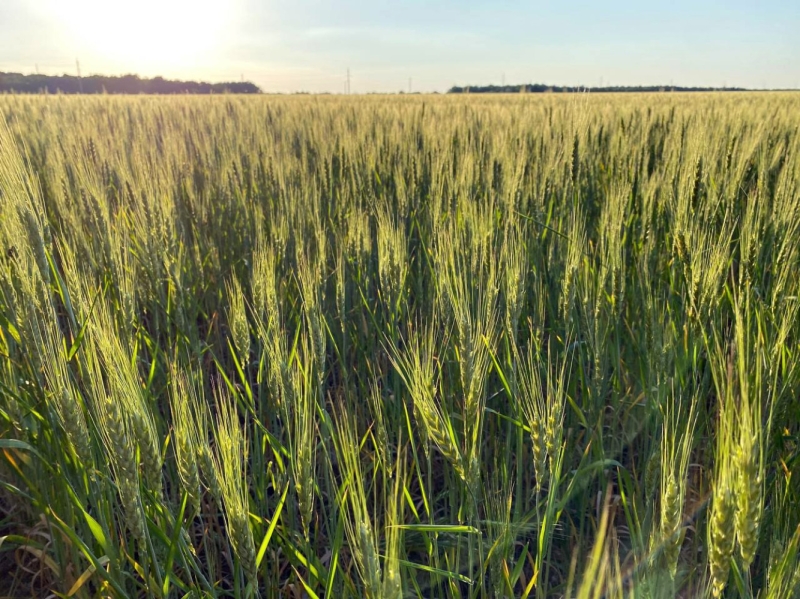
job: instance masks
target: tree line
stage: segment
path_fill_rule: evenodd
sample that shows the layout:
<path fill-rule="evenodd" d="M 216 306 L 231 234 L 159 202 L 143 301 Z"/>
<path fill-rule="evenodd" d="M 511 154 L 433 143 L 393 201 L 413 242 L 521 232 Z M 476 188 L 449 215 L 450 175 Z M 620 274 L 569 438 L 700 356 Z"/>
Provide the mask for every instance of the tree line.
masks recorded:
<path fill-rule="evenodd" d="M 688 92 L 727 91 L 746 91 L 746 88 L 730 87 L 721 88 L 703 87 L 657 86 L 610 86 L 598 87 L 576 86 L 557 86 L 541 84 L 525 84 L 521 85 L 495 85 L 473 86 L 452 86 L 447 93 L 565 93 L 588 92 L 596 93 L 623 92 L 661 92 L 665 91 Z"/>
<path fill-rule="evenodd" d="M 50 75 L 11 73 L 0 72 L 0 92 L 15 93 L 114 94 L 219 94 L 224 93 L 247 94 L 261 93 L 261 88 L 249 81 L 213 83 L 193 81 L 170 80 L 162 77 L 144 78 L 132 74 L 121 76 L 112 76 L 94 75 L 83 77 L 68 75 L 54 76 Z"/>

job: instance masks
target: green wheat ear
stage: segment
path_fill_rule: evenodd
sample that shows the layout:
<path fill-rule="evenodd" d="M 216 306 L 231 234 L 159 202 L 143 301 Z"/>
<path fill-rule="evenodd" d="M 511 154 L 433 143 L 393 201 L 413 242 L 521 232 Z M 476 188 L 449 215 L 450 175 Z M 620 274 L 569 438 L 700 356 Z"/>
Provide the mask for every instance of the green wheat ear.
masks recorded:
<path fill-rule="evenodd" d="M 553 472 L 553 461 L 562 443 L 562 428 L 567 398 L 568 363 L 565 358 L 554 358 L 553 351 L 549 346 L 547 364 L 543 366 L 540 362 L 540 357 L 532 344 L 523 352 L 517 346 L 513 346 L 519 383 L 519 394 L 518 401 L 530 431 L 537 493 L 541 491 L 543 486 Z M 541 376 L 541 370 L 545 370 L 545 380 Z"/>
<path fill-rule="evenodd" d="M 346 409 L 342 404 L 335 413 L 335 446 L 338 463 L 341 469 L 342 485 L 337 500 L 344 518 L 344 529 L 355 560 L 356 567 L 363 582 L 366 597 L 378 599 L 386 596 L 383 591 L 388 591 L 390 596 L 396 597 L 400 586 L 397 558 L 396 536 L 398 531 L 392 529 L 390 541 L 386 551 L 391 554 L 386 557 L 387 571 L 383 572 L 380 562 L 378 550 L 378 536 L 371 516 L 370 504 L 364 483 L 365 473 L 361 463 L 359 439 L 352 416 L 346 413 Z M 392 527 L 396 525 L 395 516 L 389 514 Z M 391 507 L 396 498 L 390 500 Z"/>
<path fill-rule="evenodd" d="M 410 338 L 402 349 L 390 341 L 388 352 L 393 363 L 408 390 L 413 402 L 414 415 L 423 429 L 427 440 L 432 441 L 463 481 L 467 478 L 467 464 L 455 436 L 450 416 L 441 405 L 437 393 L 438 382 L 436 376 L 434 359 L 436 346 L 435 325 L 431 324 L 419 332 L 411 334 Z"/>
<path fill-rule="evenodd" d="M 108 395 L 97 354 L 89 351 L 86 358 L 87 377 L 92 401 L 93 412 L 96 419 L 98 428 L 106 453 L 109 469 L 113 472 L 123 510 L 125 525 L 140 548 L 144 548 L 147 542 L 145 518 L 141 502 L 139 473 L 131 430 L 132 426 L 123 403 Z"/>
<path fill-rule="evenodd" d="M 683 524 L 688 470 L 694 439 L 694 433 L 697 417 L 697 407 L 699 400 L 696 394 L 691 396 L 688 412 L 684 401 L 674 389 L 667 398 L 663 410 L 663 424 L 661 448 L 661 477 L 660 524 L 664 555 L 667 569 L 671 577 L 675 579 L 681 549 L 686 531 Z"/>
<path fill-rule="evenodd" d="M 217 413 L 215 431 L 215 439 L 214 470 L 220 491 L 230 543 L 250 583 L 255 585 L 257 581 L 256 551 L 249 519 L 249 489 L 246 476 L 247 444 L 246 434 L 240 423 L 235 400 L 224 392 L 219 392 L 216 397 L 217 401 Z"/>
<path fill-rule="evenodd" d="M 735 520 L 736 502 L 736 465 L 733 461 L 736 446 L 735 405 L 730 387 L 726 387 L 719 399 L 720 413 L 718 424 L 713 492 L 708 527 L 708 559 L 711 577 L 712 592 L 715 597 L 722 596 L 728 581 L 732 556 L 734 552 L 736 539 Z M 723 366 L 726 364 L 724 355 L 718 355 L 717 365 Z"/>
<path fill-rule="evenodd" d="M 237 277 L 233 274 L 226 286 L 226 294 L 228 302 L 228 322 L 233 345 L 237 354 L 237 359 L 243 368 L 249 361 L 251 341 L 250 338 L 250 331 L 245 304 L 245 297 L 241 286 Z"/>
<path fill-rule="evenodd" d="M 377 233 L 378 275 L 383 302 L 393 318 L 403 293 L 408 271 L 408 265 L 409 259 L 405 232 L 397 218 L 391 214 L 389 206 L 380 206 L 377 211 L 376 217 Z"/>
<path fill-rule="evenodd" d="M 297 505 L 304 532 L 309 535 L 313 523 L 315 499 L 315 477 L 317 461 L 317 398 L 319 390 L 319 375 L 315 369 L 315 362 L 311 347 L 311 342 L 305 334 L 301 334 L 298 356 L 291 368 L 286 371 L 287 380 L 286 387 L 289 391 L 290 401 L 286 401 L 282 407 L 284 416 L 287 422 L 290 433 L 290 446 L 292 453 L 291 469 L 298 505 Z"/>
<path fill-rule="evenodd" d="M 197 458 L 204 440 L 200 436 L 200 428 L 197 421 L 197 412 L 203 409 L 194 395 L 193 389 L 185 374 L 179 371 L 173 366 L 171 373 L 172 385 L 170 399 L 170 406 L 172 415 L 175 444 L 175 452 L 179 475 L 183 488 L 187 495 L 189 507 L 188 512 L 190 518 L 200 513 L 202 496 L 200 476 L 200 471 Z"/>
<path fill-rule="evenodd" d="M 83 408 L 80 393 L 70 377 L 62 347 L 62 336 L 53 322 L 44 323 L 36 319 L 34 329 L 35 337 L 43 357 L 42 364 L 46 381 L 49 388 L 51 401 L 61 425 L 80 463 L 86 469 L 91 469 L 93 462 L 90 434 Z"/>
<path fill-rule="evenodd" d="M 715 597 L 721 596 L 727 584 L 730 570 L 730 564 L 734 549 L 735 540 L 734 517 L 734 498 L 732 492 L 721 485 L 714 493 L 712 508 L 709 537 L 709 563 L 712 582 L 712 592 Z"/>
<path fill-rule="evenodd" d="M 504 264 L 504 272 L 503 287 L 505 298 L 505 323 L 506 331 L 512 342 L 516 343 L 519 320 L 521 316 L 526 298 L 528 270 L 527 259 L 527 249 L 524 242 L 525 230 L 520 221 L 516 218 L 506 226 L 504 242 L 501 253 L 501 258 Z"/>
<path fill-rule="evenodd" d="M 94 349 L 102 367 L 108 393 L 117 402 L 129 425 L 131 438 L 139 449 L 141 471 L 147 488 L 157 502 L 161 500 L 163 490 L 162 475 L 162 460 L 156 416 L 143 387 L 136 364 L 131 359 L 132 352 L 127 340 L 120 336 L 118 328 L 113 319 L 111 306 L 101 301 L 95 310 L 89 333 Z"/>
<path fill-rule="evenodd" d="M 738 373 L 739 404 L 737 417 L 738 433 L 738 446 L 734 451 L 733 459 L 737 472 L 737 507 L 735 520 L 740 552 L 745 569 L 749 569 L 756 556 L 763 508 L 765 432 L 762 416 L 762 404 L 765 385 L 762 376 L 762 336 L 754 336 L 749 292 L 745 298 L 738 301 L 735 308 L 736 324 L 736 369 Z"/>

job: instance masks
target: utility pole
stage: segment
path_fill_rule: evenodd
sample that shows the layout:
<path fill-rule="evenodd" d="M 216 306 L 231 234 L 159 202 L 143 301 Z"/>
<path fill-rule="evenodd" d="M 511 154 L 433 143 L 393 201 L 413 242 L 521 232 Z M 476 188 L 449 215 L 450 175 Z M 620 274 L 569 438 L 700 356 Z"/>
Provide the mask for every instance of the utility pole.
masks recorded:
<path fill-rule="evenodd" d="M 83 93 L 82 82 L 79 60 L 76 57 L 76 64 L 77 74 L 79 85 L 79 90 L 81 94 Z"/>
<path fill-rule="evenodd" d="M 39 72 L 38 63 L 35 64 L 35 69 L 36 75 L 39 75 Z"/>
<path fill-rule="evenodd" d="M 503 71 L 501 74 L 501 86 L 504 87 L 505 87 L 505 74 Z"/>

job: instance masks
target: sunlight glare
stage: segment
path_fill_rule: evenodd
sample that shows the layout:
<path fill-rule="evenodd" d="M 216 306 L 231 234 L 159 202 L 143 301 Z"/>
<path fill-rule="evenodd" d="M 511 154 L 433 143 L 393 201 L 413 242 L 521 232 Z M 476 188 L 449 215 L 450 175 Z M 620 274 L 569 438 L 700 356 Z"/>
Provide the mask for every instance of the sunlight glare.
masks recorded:
<path fill-rule="evenodd" d="M 115 63 L 119 68 L 140 71 L 167 70 L 195 65 L 197 61 L 210 59 L 222 43 L 231 12 L 229 3 L 210 0 L 139 0 L 135 2 L 94 0 L 74 0 L 67 2 L 52 0 L 52 9 L 60 23 L 79 46 L 94 55 L 94 59 Z"/>

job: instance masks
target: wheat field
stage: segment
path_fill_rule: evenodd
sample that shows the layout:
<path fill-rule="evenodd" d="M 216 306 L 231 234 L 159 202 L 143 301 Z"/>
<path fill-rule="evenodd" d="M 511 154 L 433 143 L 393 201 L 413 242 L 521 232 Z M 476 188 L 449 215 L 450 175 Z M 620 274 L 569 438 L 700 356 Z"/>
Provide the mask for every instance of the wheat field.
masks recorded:
<path fill-rule="evenodd" d="M 621 94 L 352 97 L 134 97 L 0 96 L 0 574 L 3 597 L 590 598 L 742 597 L 779 599 L 800 596 L 800 469 L 800 303 L 800 95 L 789 93 Z"/>

